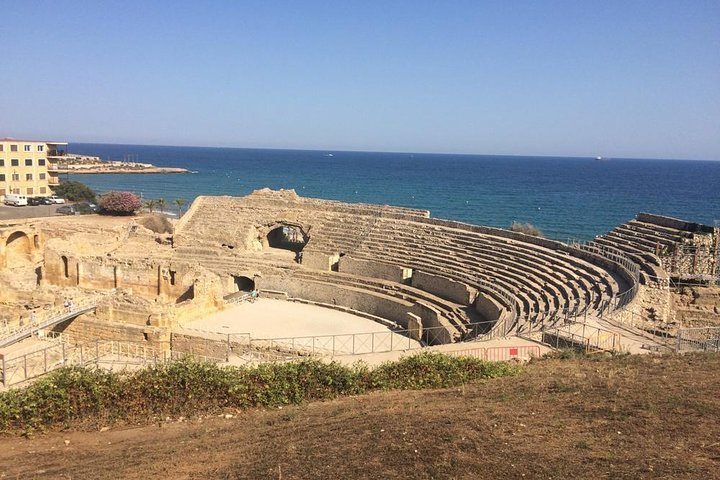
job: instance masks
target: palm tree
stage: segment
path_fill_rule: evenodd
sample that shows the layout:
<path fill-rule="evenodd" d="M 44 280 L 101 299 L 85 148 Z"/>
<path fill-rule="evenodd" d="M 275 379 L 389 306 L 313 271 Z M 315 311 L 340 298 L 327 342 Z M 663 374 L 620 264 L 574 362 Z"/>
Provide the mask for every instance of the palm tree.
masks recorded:
<path fill-rule="evenodd" d="M 178 214 L 180 214 L 181 213 L 183 208 L 186 204 L 187 203 L 185 199 L 180 198 L 176 198 L 173 203 L 175 204 L 178 210 Z"/>
<path fill-rule="evenodd" d="M 161 197 L 156 200 L 156 204 L 158 208 L 159 208 L 161 213 L 164 213 L 164 208 L 166 207 L 166 203 L 165 199 Z"/>
<path fill-rule="evenodd" d="M 153 213 L 154 209 L 157 205 L 157 203 L 156 201 L 151 199 L 144 202 L 143 207 L 147 209 L 151 213 Z"/>

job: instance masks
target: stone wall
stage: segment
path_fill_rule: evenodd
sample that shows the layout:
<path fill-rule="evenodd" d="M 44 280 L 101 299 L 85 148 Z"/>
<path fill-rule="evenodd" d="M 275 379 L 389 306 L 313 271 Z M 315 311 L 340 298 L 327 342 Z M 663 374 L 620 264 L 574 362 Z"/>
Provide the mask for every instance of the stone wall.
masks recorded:
<path fill-rule="evenodd" d="M 53 331 L 68 334 L 74 343 L 88 343 L 98 340 L 112 340 L 121 342 L 142 344 L 164 350 L 169 350 L 169 332 L 165 329 L 129 324 L 125 322 L 109 321 L 99 318 L 91 314 L 86 314 L 54 327 Z"/>
<path fill-rule="evenodd" d="M 440 297 L 462 305 L 469 305 L 473 303 L 477 294 L 477 290 L 466 285 L 466 284 L 443 277 L 419 271 L 415 271 L 412 276 L 411 285 L 416 288 L 433 294 Z"/>
<path fill-rule="evenodd" d="M 355 259 L 347 255 L 339 259 L 338 271 L 342 273 L 348 273 L 360 276 L 386 280 L 404 284 L 409 284 L 414 271 L 409 268 L 404 268 L 401 266 L 390 265 L 383 263 L 371 261 Z M 305 263 L 303 258 L 303 264 Z"/>

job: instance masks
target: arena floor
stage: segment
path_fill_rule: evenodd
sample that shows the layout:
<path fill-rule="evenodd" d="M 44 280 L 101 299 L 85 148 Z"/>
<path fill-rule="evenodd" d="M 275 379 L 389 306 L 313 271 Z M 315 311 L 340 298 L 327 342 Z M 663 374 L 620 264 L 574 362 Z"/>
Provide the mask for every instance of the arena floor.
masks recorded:
<path fill-rule="evenodd" d="M 351 314 L 317 306 L 271 299 L 260 298 L 253 303 L 245 302 L 202 319 L 186 324 L 184 328 L 223 333 L 248 333 L 255 339 L 353 334 L 357 333 L 390 332 L 389 328 L 371 320 Z M 408 338 L 398 335 L 406 344 Z"/>

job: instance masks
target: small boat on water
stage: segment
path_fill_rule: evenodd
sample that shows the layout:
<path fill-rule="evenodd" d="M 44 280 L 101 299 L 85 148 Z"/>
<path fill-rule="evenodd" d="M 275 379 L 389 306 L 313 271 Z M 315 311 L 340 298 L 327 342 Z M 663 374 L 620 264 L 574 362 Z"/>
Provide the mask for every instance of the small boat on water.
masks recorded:
<path fill-rule="evenodd" d="M 329 154 L 326 154 L 323 156 L 327 157 L 331 157 L 335 156 L 331 153 L 327 153 Z"/>
<path fill-rule="evenodd" d="M 600 161 L 605 160 L 604 158 L 600 156 L 596 156 L 595 159 L 596 161 Z"/>

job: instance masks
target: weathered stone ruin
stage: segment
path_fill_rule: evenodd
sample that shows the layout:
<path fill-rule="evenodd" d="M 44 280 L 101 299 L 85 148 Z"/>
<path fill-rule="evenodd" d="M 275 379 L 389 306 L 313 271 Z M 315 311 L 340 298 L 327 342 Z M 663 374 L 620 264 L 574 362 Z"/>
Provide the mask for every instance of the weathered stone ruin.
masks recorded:
<path fill-rule="evenodd" d="M 291 190 L 272 191 L 265 188 L 245 197 L 198 197 L 173 230 L 151 231 L 145 219 L 47 219 L 0 226 L 0 318 L 10 323 L 22 321 L 32 311 L 59 307 L 70 298 L 93 298 L 94 311 L 53 327 L 81 339 L 113 339 L 170 349 L 173 329 L 224 308 L 227 301 L 247 291 L 260 290 L 265 297 L 296 299 L 330 308 L 341 308 L 408 331 L 409 336 L 431 343 L 453 342 L 493 332 L 499 335 L 527 332 L 572 319 L 602 317 L 624 322 L 637 315 L 662 323 L 675 321 L 675 306 L 682 304 L 694 313 L 681 316 L 697 320 L 697 311 L 713 312 L 717 305 L 708 300 L 696 309 L 687 297 L 672 299 L 671 279 L 692 279 L 712 283 L 717 276 L 718 229 L 644 213 L 587 245 L 572 245 L 504 230 L 433 218 L 424 210 L 303 198 Z"/>

